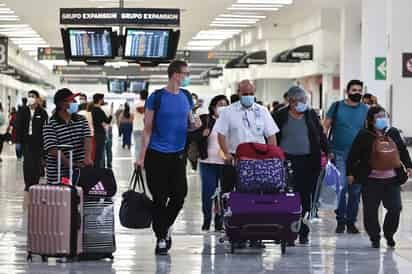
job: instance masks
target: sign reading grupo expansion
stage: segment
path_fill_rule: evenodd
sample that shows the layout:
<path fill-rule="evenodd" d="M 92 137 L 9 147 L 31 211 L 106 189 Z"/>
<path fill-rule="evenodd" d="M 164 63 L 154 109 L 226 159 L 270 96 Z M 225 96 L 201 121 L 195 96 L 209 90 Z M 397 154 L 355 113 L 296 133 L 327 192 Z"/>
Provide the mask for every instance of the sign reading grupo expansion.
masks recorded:
<path fill-rule="evenodd" d="M 134 8 L 126 8 L 122 9 L 118 8 L 62 8 L 60 11 L 60 24 L 67 25 L 99 25 L 109 24 L 142 25 L 161 25 L 180 26 L 180 9 L 156 9 Z"/>

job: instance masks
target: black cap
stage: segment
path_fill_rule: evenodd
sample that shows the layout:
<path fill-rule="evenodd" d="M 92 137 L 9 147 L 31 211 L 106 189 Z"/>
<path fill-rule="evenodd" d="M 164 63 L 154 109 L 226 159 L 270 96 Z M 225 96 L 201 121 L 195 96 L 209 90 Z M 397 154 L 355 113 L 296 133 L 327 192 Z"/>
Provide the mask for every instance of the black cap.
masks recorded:
<path fill-rule="evenodd" d="M 67 88 L 63 88 L 63 89 L 58 90 L 54 96 L 54 104 L 57 105 L 61 102 L 63 101 L 72 99 L 80 95 L 79 93 L 74 93 L 68 89 Z"/>

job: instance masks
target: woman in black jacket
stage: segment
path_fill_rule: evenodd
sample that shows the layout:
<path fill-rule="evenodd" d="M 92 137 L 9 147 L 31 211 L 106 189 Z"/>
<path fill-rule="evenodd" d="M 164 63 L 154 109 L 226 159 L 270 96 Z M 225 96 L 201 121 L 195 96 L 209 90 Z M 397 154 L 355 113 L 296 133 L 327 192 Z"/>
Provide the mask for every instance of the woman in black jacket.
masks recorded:
<path fill-rule="evenodd" d="M 389 126 L 387 115 L 384 109 L 380 106 L 370 107 L 367 116 L 367 123 L 366 128 L 360 131 L 353 144 L 347 162 L 347 173 L 349 185 L 355 181 L 362 183 L 362 193 L 364 216 L 365 229 L 369 236 L 372 243 L 372 247 L 376 248 L 380 248 L 380 239 L 379 208 L 381 201 L 388 212 L 386 213 L 383 229 L 386 240 L 389 247 L 395 247 L 394 235 L 398 229 L 401 209 L 402 207 L 400 189 L 402 173 L 403 167 L 399 168 L 384 170 L 376 170 L 371 167 L 372 153 L 375 140 L 378 136 L 388 135 L 394 141 L 398 149 L 401 162 L 407 169 L 408 176 L 412 174 L 412 164 L 410 156 L 406 147 L 397 129 Z"/>
<path fill-rule="evenodd" d="M 288 160 L 291 161 L 294 174 L 292 183 L 301 196 L 302 201 L 303 217 L 310 211 L 312 195 L 321 170 L 321 151 L 327 153 L 327 139 L 325 135 L 318 116 L 314 110 L 308 107 L 306 92 L 300 87 L 294 86 L 289 89 L 288 94 L 289 105 L 276 112 L 274 116 L 275 121 L 280 130 L 276 137 L 279 145 L 284 151 Z M 301 229 L 299 233 L 299 240 L 302 245 L 308 243 L 309 227 L 302 222 Z"/>
<path fill-rule="evenodd" d="M 200 162 L 200 172 L 202 187 L 202 208 L 204 219 L 202 229 L 207 232 L 210 228 L 212 217 L 212 210 L 213 200 L 212 198 L 215 193 L 221 178 L 224 162 L 218 142 L 217 133 L 212 130 L 219 115 L 220 110 L 229 104 L 227 97 L 223 95 L 218 95 L 212 99 L 209 108 L 209 114 L 201 115 L 202 127 L 190 136 L 191 142 L 195 141 L 198 147 Z M 222 215 L 216 213 L 214 223 L 216 232 L 222 230 Z"/>

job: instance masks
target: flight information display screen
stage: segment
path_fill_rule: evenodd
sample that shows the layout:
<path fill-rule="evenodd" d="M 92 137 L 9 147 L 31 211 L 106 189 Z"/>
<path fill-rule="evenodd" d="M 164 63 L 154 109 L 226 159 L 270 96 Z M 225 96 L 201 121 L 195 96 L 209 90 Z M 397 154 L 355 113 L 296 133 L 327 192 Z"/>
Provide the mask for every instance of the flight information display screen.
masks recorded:
<path fill-rule="evenodd" d="M 109 80 L 108 84 L 109 92 L 118 93 L 122 93 L 126 91 L 126 81 L 124 80 L 112 79 L 114 80 Z"/>
<path fill-rule="evenodd" d="M 147 89 L 147 82 L 143 80 L 131 80 L 129 83 L 128 92 L 139 93 L 142 91 Z"/>
<path fill-rule="evenodd" d="M 133 29 L 127 29 L 126 34 L 125 53 L 125 57 L 138 58 L 167 58 L 168 54 L 170 34 L 170 30 L 163 30 Z"/>
<path fill-rule="evenodd" d="M 69 29 L 70 52 L 72 57 L 112 57 L 112 48 L 111 31 L 107 29 Z"/>

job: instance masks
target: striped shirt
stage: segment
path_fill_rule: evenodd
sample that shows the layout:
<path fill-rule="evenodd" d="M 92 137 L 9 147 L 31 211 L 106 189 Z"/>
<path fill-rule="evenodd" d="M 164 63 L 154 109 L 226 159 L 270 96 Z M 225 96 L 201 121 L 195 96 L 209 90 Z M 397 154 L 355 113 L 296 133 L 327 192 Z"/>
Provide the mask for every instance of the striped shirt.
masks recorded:
<path fill-rule="evenodd" d="M 76 114 L 72 115 L 71 120 L 67 123 L 56 114 L 54 114 L 50 119 L 48 125 L 45 126 L 43 130 L 44 146 L 44 150 L 48 151 L 53 148 L 56 148 L 61 145 L 69 145 L 73 147 L 73 159 L 74 163 L 82 163 L 85 158 L 85 139 L 91 137 L 91 133 L 86 119 L 82 116 Z M 58 181 L 57 158 L 48 153 L 47 154 L 47 179 L 48 183 L 55 183 Z M 68 178 L 69 176 L 69 168 L 61 166 L 62 176 Z M 69 151 L 62 151 L 68 159 L 69 156 Z"/>

